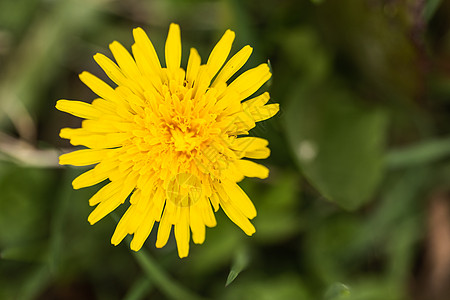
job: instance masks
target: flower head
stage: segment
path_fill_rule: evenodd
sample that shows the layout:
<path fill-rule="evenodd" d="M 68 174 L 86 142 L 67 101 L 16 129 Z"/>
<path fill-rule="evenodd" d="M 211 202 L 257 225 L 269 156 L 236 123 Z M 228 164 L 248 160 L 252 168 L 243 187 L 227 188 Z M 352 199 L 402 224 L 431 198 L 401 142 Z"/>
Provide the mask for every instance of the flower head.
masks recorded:
<path fill-rule="evenodd" d="M 256 216 L 255 207 L 244 191 L 236 184 L 246 176 L 262 178 L 268 177 L 268 169 L 245 158 L 264 159 L 270 155 L 266 140 L 255 137 L 244 137 L 258 122 L 272 117 L 279 109 L 278 104 L 267 104 L 270 95 L 266 93 L 247 100 L 272 76 L 266 63 L 245 72 L 229 83 L 230 78 L 246 63 L 252 51 L 251 46 L 245 46 L 227 61 L 235 35 L 233 31 L 227 30 L 210 54 L 206 64 L 201 64 L 201 58 L 195 49 L 191 49 L 186 70 L 180 67 L 182 50 L 179 25 L 171 24 L 165 46 L 165 61 L 166 67 L 162 67 L 151 41 L 140 27 L 133 30 L 135 42 L 132 46 L 132 56 L 119 42 L 114 42 L 109 46 L 116 62 L 99 53 L 93 58 L 117 86 L 113 88 L 89 72 L 80 73 L 80 79 L 100 97 L 89 104 L 81 101 L 59 100 L 56 105 L 57 109 L 85 119 L 80 129 L 63 128 L 60 133 L 61 138 L 69 139 L 72 145 L 82 145 L 88 148 L 60 155 L 60 163 L 78 166 L 95 165 L 92 169 L 78 176 L 73 182 L 73 188 L 78 189 L 109 180 L 89 201 L 90 206 L 97 205 L 88 218 L 89 223 L 94 224 L 125 202 L 128 196 L 130 205 L 118 224 L 111 240 L 114 245 L 119 244 L 127 234 L 134 235 L 130 247 L 136 251 L 140 249 L 149 235 L 155 222 L 159 222 L 156 245 L 161 248 L 166 244 L 173 226 L 180 258 L 188 255 L 190 235 L 195 243 L 202 244 L 205 238 L 205 226 L 212 227 L 216 225 L 214 213 L 221 207 L 230 219 L 250 236 L 256 231 L 249 220 Z"/>

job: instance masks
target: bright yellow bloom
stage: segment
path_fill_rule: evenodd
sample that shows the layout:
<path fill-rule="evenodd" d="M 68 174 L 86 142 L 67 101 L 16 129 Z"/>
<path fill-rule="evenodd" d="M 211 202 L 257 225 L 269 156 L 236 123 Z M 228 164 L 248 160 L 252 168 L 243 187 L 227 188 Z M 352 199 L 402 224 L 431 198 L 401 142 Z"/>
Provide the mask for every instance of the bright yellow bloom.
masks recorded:
<path fill-rule="evenodd" d="M 156 246 L 163 247 L 167 242 L 173 224 L 179 256 L 186 257 L 189 251 L 190 232 L 195 243 L 202 244 L 205 238 L 205 226 L 213 227 L 217 224 L 213 213 L 221 207 L 230 219 L 248 235 L 252 235 L 256 230 L 249 220 L 256 216 L 255 207 L 243 190 L 236 184 L 245 177 L 267 178 L 269 172 L 267 168 L 244 158 L 263 159 L 270 155 L 266 140 L 254 137 L 241 137 L 254 127 L 256 122 L 270 118 L 278 112 L 279 104 L 267 104 L 270 95 L 266 93 L 242 102 L 257 91 L 271 76 L 268 64 L 262 64 L 245 72 L 228 84 L 229 79 L 246 63 L 252 51 L 251 46 L 245 46 L 226 62 L 235 36 L 233 31 L 227 30 L 210 54 L 206 64 L 201 64 L 201 58 L 195 49 L 191 48 L 186 71 L 180 67 L 182 49 L 179 25 L 171 24 L 165 46 L 166 68 L 162 67 L 151 41 L 140 27 L 133 30 L 135 42 L 132 46 L 132 55 L 117 41 L 109 45 L 116 63 L 100 53 L 93 58 L 118 87 L 114 88 L 88 72 L 80 73 L 80 79 L 100 97 L 89 104 L 84 102 L 68 100 L 59 100 L 56 105 L 57 109 L 85 119 L 80 129 L 63 128 L 60 133 L 61 138 L 69 139 L 72 145 L 82 145 L 88 148 L 61 155 L 59 164 L 81 166 L 97 164 L 94 168 L 78 176 L 73 182 L 74 190 L 109 180 L 89 201 L 90 206 L 98 205 L 87 218 L 90 223 L 94 224 L 130 198 L 130 205 L 118 224 L 111 240 L 114 245 L 119 244 L 127 234 L 133 234 L 130 248 L 138 252 L 149 235 L 155 222 L 159 222 Z"/>

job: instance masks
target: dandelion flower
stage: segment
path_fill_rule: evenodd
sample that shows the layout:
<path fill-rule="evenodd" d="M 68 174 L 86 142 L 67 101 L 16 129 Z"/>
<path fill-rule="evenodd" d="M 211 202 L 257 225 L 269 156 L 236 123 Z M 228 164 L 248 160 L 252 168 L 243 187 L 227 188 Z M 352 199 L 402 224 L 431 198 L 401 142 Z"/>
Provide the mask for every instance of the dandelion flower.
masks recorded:
<path fill-rule="evenodd" d="M 188 256 L 191 231 L 194 243 L 201 244 L 205 238 L 205 226 L 214 227 L 216 222 L 214 213 L 221 207 L 228 217 L 248 235 L 252 235 L 256 230 L 249 220 L 256 216 L 256 210 L 248 195 L 236 184 L 245 177 L 267 178 L 269 172 L 267 168 L 248 159 L 264 159 L 270 155 L 267 140 L 260 138 L 246 136 L 257 122 L 270 118 L 279 111 L 278 104 L 266 104 L 270 98 L 267 92 L 248 100 L 271 76 L 268 64 L 262 64 L 243 73 L 230 83 L 230 78 L 246 63 L 252 51 L 251 46 L 245 46 L 227 61 L 235 35 L 233 31 L 227 30 L 210 54 L 206 64 L 202 64 L 200 56 L 195 49 L 191 48 L 186 70 L 180 67 L 182 51 L 180 27 L 171 23 L 165 46 L 165 67 L 162 67 L 151 41 L 141 28 L 133 29 L 134 41 L 131 54 L 119 43 L 115 41 L 109 45 L 115 62 L 102 54 L 95 54 L 94 59 L 107 75 L 117 86 L 113 88 L 89 72 L 82 72 L 79 77 L 99 97 L 91 103 L 69 100 L 58 100 L 56 109 L 84 119 L 81 128 L 63 128 L 60 133 L 61 138 L 69 139 L 72 145 L 81 145 L 88 148 L 61 155 L 59 164 L 79 166 L 96 165 L 73 180 L 73 188 L 78 189 L 94 185 L 104 181 L 109 182 L 90 198 L 89 205 L 96 206 L 87 219 L 93 225 L 129 199 L 129 206 L 119 222 L 111 239 L 112 244 L 118 245 L 128 233 L 133 236 L 130 248 L 137 251 L 142 247 L 156 221 L 158 224 L 156 247 L 163 247 L 167 242 L 173 225 L 179 257 Z"/>

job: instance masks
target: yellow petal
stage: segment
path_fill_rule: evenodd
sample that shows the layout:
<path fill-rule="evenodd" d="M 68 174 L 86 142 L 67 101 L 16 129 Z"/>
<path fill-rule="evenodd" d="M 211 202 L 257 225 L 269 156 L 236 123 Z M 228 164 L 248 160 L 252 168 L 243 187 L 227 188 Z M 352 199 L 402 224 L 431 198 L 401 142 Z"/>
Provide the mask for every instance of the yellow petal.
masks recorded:
<path fill-rule="evenodd" d="M 270 156 L 270 150 L 271 149 L 267 148 L 268 142 L 267 140 L 261 138 L 251 137 L 245 137 L 239 138 L 234 140 L 230 146 L 230 148 L 236 150 L 236 154 L 240 157 L 246 157 L 256 159 L 264 159 Z"/>
<path fill-rule="evenodd" d="M 162 72 L 159 64 L 159 60 L 153 64 L 157 64 L 157 66 L 152 66 L 150 59 L 145 53 L 143 49 L 136 44 L 133 44 L 132 49 L 133 55 L 136 61 L 137 66 L 141 74 L 142 74 L 140 86 L 145 86 L 144 96 L 145 92 L 149 92 L 148 89 L 154 89 L 159 90 L 162 86 L 161 76 Z M 131 79 L 129 82 L 133 82 Z"/>
<path fill-rule="evenodd" d="M 239 182 L 242 181 L 245 177 L 242 173 L 237 167 L 235 163 L 235 161 L 228 163 L 228 166 L 223 170 L 222 171 L 221 176 L 224 180 L 225 179 L 235 182 Z"/>
<path fill-rule="evenodd" d="M 115 122 L 112 122 L 108 120 L 84 120 L 82 123 L 82 129 L 84 129 L 92 133 L 109 133 L 116 132 L 118 131 L 115 125 Z"/>
<path fill-rule="evenodd" d="M 101 134 L 97 135 L 93 134 L 87 135 L 77 135 L 72 137 L 70 141 L 72 145 L 83 145 L 90 148 L 97 149 L 102 149 L 119 147 L 124 145 L 131 136 L 129 132 L 120 132 L 118 133 Z"/>
<path fill-rule="evenodd" d="M 84 71 L 79 76 L 80 80 L 87 86 L 95 93 L 102 98 L 114 102 L 120 102 L 120 100 L 115 93 L 113 88 L 97 77 L 88 72 Z"/>
<path fill-rule="evenodd" d="M 266 147 L 268 145 L 268 141 L 264 139 L 256 137 L 242 137 L 234 140 L 230 146 L 231 149 L 233 149 L 241 151 L 252 151 Z"/>
<path fill-rule="evenodd" d="M 256 107 L 251 110 L 250 111 L 250 115 L 251 114 L 255 122 L 257 122 L 265 120 L 270 118 L 276 114 L 279 110 L 279 104 L 277 103 L 273 104 L 265 105 L 261 107 Z"/>
<path fill-rule="evenodd" d="M 205 65 L 201 65 L 199 69 L 198 75 L 196 79 L 195 78 L 194 87 L 195 97 L 202 97 L 202 95 L 206 93 L 206 92 L 209 87 L 211 78 L 210 77 L 208 73 L 208 71 Z"/>
<path fill-rule="evenodd" d="M 137 238 L 135 242 L 134 241 L 135 248 L 140 248 L 143 244 L 148 236 L 149 232 L 146 236 L 145 233 L 144 228 L 140 229 L 137 237 L 136 234 L 140 226 L 150 226 L 150 230 L 152 229 L 153 223 L 155 219 L 151 216 L 154 205 L 151 196 L 146 195 L 138 189 L 137 189 L 130 199 L 131 205 L 135 207 L 135 211 L 133 215 L 128 222 L 127 226 L 127 230 L 129 234 L 135 234 L 134 238 Z M 152 222 L 152 224 L 143 224 L 147 221 Z"/>
<path fill-rule="evenodd" d="M 181 44 L 181 38 L 180 29 L 179 25 L 172 23 L 170 25 L 165 47 L 165 51 L 166 65 L 170 73 L 171 72 L 176 72 L 180 68 L 182 51 Z"/>
<path fill-rule="evenodd" d="M 117 95 L 118 93 L 122 98 L 126 99 L 129 104 L 130 104 L 130 108 L 134 109 L 136 106 L 145 107 L 146 105 L 145 101 L 130 89 L 124 86 L 120 86 L 116 88 Z"/>
<path fill-rule="evenodd" d="M 249 58 L 252 52 L 253 48 L 248 45 L 244 47 L 230 59 L 219 73 L 214 81 L 212 85 L 214 87 L 219 83 L 228 81 L 247 61 Z"/>
<path fill-rule="evenodd" d="M 250 219 L 256 217 L 257 213 L 254 205 L 247 195 L 236 183 L 230 181 L 224 180 L 226 181 L 222 181 L 223 186 L 229 198 L 231 204 L 241 212 L 245 216 Z"/>
<path fill-rule="evenodd" d="M 117 105 L 114 103 L 110 101 L 105 100 L 101 98 L 97 98 L 92 102 L 92 106 L 96 108 L 96 109 L 100 111 L 104 114 L 115 114 Z"/>
<path fill-rule="evenodd" d="M 154 68 L 151 64 L 148 57 L 144 54 L 144 52 L 141 47 L 139 47 L 137 43 L 132 45 L 132 50 L 133 56 L 136 62 L 136 64 L 141 74 L 145 76 L 158 77 L 159 77 L 158 73 L 155 72 Z"/>
<path fill-rule="evenodd" d="M 70 153 L 64 154 L 59 157 L 59 163 L 62 165 L 66 165 L 83 166 L 95 164 L 101 161 L 107 154 L 109 150 L 105 149 L 81 149 L 83 150 L 78 150 Z"/>
<path fill-rule="evenodd" d="M 142 247 L 146 240 L 150 234 L 154 225 L 155 221 L 154 219 L 145 219 L 136 231 L 133 237 L 133 239 L 130 245 L 130 248 L 135 251 L 139 251 Z"/>
<path fill-rule="evenodd" d="M 239 211 L 229 202 L 221 201 L 220 204 L 222 207 L 227 216 L 248 235 L 251 236 L 256 231 L 254 227 L 247 217 L 245 216 Z"/>
<path fill-rule="evenodd" d="M 89 206 L 93 206 L 99 203 L 105 199 L 107 199 L 111 197 L 115 194 L 119 193 L 122 187 L 122 183 L 119 181 L 114 181 L 109 183 L 103 187 L 89 199 Z"/>
<path fill-rule="evenodd" d="M 124 214 L 117 225 L 111 238 L 111 243 L 115 246 L 117 246 L 126 237 L 128 233 L 127 229 L 128 227 L 128 223 L 129 219 L 133 217 L 136 207 L 135 205 L 131 205 Z"/>
<path fill-rule="evenodd" d="M 265 159 L 269 157 L 271 152 L 270 153 L 270 149 L 267 147 L 263 148 L 262 148 L 249 151 L 245 151 L 245 152 L 244 156 L 248 158 L 257 159 Z"/>
<path fill-rule="evenodd" d="M 217 224 L 214 213 L 212 209 L 211 204 L 203 199 L 200 199 L 198 202 L 199 209 L 202 215 L 202 218 L 205 225 L 209 227 L 213 227 Z"/>
<path fill-rule="evenodd" d="M 270 79 L 271 75 L 270 70 L 267 64 L 262 64 L 257 67 L 249 70 L 243 73 L 230 84 L 228 88 L 232 89 L 233 88 L 237 90 L 241 95 L 241 100 L 245 99 L 257 91 L 266 81 Z"/>
<path fill-rule="evenodd" d="M 192 238 L 195 244 L 201 244 L 204 242 L 205 238 L 205 224 L 203 223 L 201 213 L 198 205 L 193 205 L 195 206 L 191 206 L 189 211 L 190 215 L 190 225 L 192 232 Z M 206 201 L 202 199 L 201 199 L 200 201 Z"/>
<path fill-rule="evenodd" d="M 100 53 L 98 53 L 94 55 L 94 59 L 97 63 L 104 71 L 109 78 L 118 85 L 123 85 L 126 83 L 126 79 L 124 75 L 117 65 L 114 62 L 104 55 Z"/>
<path fill-rule="evenodd" d="M 133 237 L 133 239 L 130 245 L 130 248 L 135 251 L 138 251 L 143 245 L 145 241 L 148 237 L 154 225 L 155 221 L 155 219 L 151 217 L 151 213 L 152 213 L 150 209 L 148 209 L 144 214 L 143 220 L 137 228 Z M 141 199 L 138 201 L 151 201 L 148 199 Z"/>
<path fill-rule="evenodd" d="M 85 172 L 77 177 L 73 180 L 72 185 L 74 189 L 79 189 L 85 187 L 91 186 L 101 182 L 107 179 L 108 178 L 108 174 L 101 174 L 101 176 L 95 176 L 97 175 L 94 171 L 94 169 L 88 170 L 90 171 Z"/>
<path fill-rule="evenodd" d="M 194 82 L 197 77 L 200 67 L 201 61 L 200 55 L 198 53 L 196 49 L 192 48 L 190 50 L 190 55 L 188 61 L 186 76 L 186 78 L 188 82 L 188 87 L 192 87 L 192 86 Z"/>
<path fill-rule="evenodd" d="M 117 208 L 120 204 L 124 203 L 126 199 L 136 186 L 138 175 L 136 174 L 130 173 L 124 181 L 120 181 L 119 192 L 111 193 L 108 195 L 103 195 L 104 197 L 95 209 L 91 213 L 88 218 L 88 222 L 92 225 Z"/>
<path fill-rule="evenodd" d="M 143 96 L 143 92 L 141 87 L 139 84 L 139 80 L 136 80 L 140 77 L 135 77 L 131 79 L 127 78 L 122 70 L 112 61 L 107 57 L 102 54 L 98 53 L 93 57 L 98 64 L 104 71 L 107 76 L 120 87 L 127 87 L 133 91 L 136 94 Z"/>
<path fill-rule="evenodd" d="M 231 30 L 227 30 L 219 41 L 213 49 L 208 59 L 207 64 L 208 71 L 211 78 L 218 72 L 225 62 L 229 54 L 235 37 L 235 33 Z"/>
<path fill-rule="evenodd" d="M 269 101 L 270 97 L 269 93 L 267 92 L 264 93 L 258 96 L 248 100 L 242 103 L 244 111 L 245 110 L 252 109 L 258 107 L 260 107 L 264 105 Z"/>
<path fill-rule="evenodd" d="M 211 203 L 211 204 L 213 207 L 215 212 L 217 212 L 219 208 L 219 199 L 217 194 L 216 193 L 212 193 L 210 198 L 209 199 Z"/>
<path fill-rule="evenodd" d="M 177 244 L 178 253 L 180 258 L 187 257 L 189 250 L 190 233 L 189 224 L 189 207 L 179 207 L 180 213 L 178 220 L 174 227 L 175 236 Z"/>
<path fill-rule="evenodd" d="M 91 213 L 88 217 L 88 222 L 92 225 L 94 224 L 110 213 L 114 210 L 121 204 L 123 203 L 128 195 L 123 195 L 122 193 L 118 193 L 113 195 L 109 198 L 102 201 Z"/>
<path fill-rule="evenodd" d="M 220 113 L 224 112 L 223 113 L 227 115 L 231 115 L 241 111 L 242 110 L 242 106 L 240 100 L 240 95 L 237 91 L 233 90 L 228 90 L 217 102 L 214 108 Z"/>
<path fill-rule="evenodd" d="M 111 51 L 115 59 L 123 73 L 129 78 L 135 80 L 136 78 L 141 76 L 140 71 L 139 71 L 133 58 L 130 54 L 119 42 L 115 41 L 109 45 Z"/>
<path fill-rule="evenodd" d="M 174 206 L 170 201 L 166 201 L 166 206 L 164 209 L 163 215 L 159 224 L 157 236 L 156 247 L 159 248 L 163 247 L 167 243 L 170 233 L 172 226 L 172 220 L 174 212 L 175 207 Z"/>
<path fill-rule="evenodd" d="M 92 133 L 83 128 L 62 128 L 60 131 L 59 136 L 64 139 L 70 139 L 75 136 L 78 135 L 88 135 Z"/>
<path fill-rule="evenodd" d="M 118 223 L 112 237 L 111 238 L 111 243 L 116 246 L 117 245 L 125 238 L 128 233 L 128 225 L 129 221 L 135 217 L 136 205 L 131 205 L 124 214 Z"/>
<path fill-rule="evenodd" d="M 116 166 L 108 164 L 101 162 L 92 169 L 80 175 L 73 180 L 72 184 L 74 189 L 78 189 L 94 185 L 99 183 L 107 179 L 108 179 L 110 173 Z"/>
<path fill-rule="evenodd" d="M 161 65 L 158 57 L 153 45 L 145 32 L 140 28 L 136 28 L 133 30 L 133 34 L 136 44 L 141 50 L 143 54 L 142 57 L 146 59 L 151 67 L 152 71 L 160 77 L 161 75 Z M 136 58 L 135 56 L 136 60 L 139 60 Z"/>
<path fill-rule="evenodd" d="M 163 213 L 164 206 L 166 202 L 165 199 L 165 191 L 161 186 L 157 186 L 157 189 L 152 199 L 153 203 L 153 205 L 151 217 L 155 219 L 155 220 L 159 222 L 161 220 Z"/>
<path fill-rule="evenodd" d="M 255 177 L 263 179 L 267 178 L 269 174 L 269 169 L 262 165 L 253 162 L 248 160 L 245 160 L 241 159 L 236 162 L 238 169 L 247 177 Z"/>
<path fill-rule="evenodd" d="M 240 131 L 245 130 L 243 131 L 248 131 L 256 126 L 255 122 L 252 116 L 252 115 L 247 112 L 243 111 L 240 112 L 235 114 L 231 116 L 232 120 L 231 124 L 227 128 L 227 132 L 231 133 L 236 131 Z M 232 126 L 233 124 L 235 128 Z M 234 135 L 238 135 L 240 134 L 236 134 Z"/>
<path fill-rule="evenodd" d="M 86 119 L 95 119 L 99 117 L 100 117 L 101 113 L 94 107 L 90 104 L 83 102 L 79 101 L 65 100 L 58 100 L 56 104 L 56 108 L 61 111 L 66 112 L 78 117 Z"/>

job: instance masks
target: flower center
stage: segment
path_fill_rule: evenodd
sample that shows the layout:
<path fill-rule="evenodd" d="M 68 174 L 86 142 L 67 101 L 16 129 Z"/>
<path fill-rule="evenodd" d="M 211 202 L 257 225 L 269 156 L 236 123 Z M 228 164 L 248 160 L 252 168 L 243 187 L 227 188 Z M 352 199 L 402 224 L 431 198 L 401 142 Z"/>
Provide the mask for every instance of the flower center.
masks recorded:
<path fill-rule="evenodd" d="M 211 112 L 212 105 L 208 105 L 208 101 L 215 103 L 215 99 L 211 97 L 198 97 L 192 96 L 193 90 L 187 88 L 183 85 L 176 87 L 172 80 L 172 85 L 166 86 L 165 97 L 160 99 L 166 106 L 168 110 L 158 112 L 159 116 L 157 119 L 164 133 L 161 141 L 178 155 L 191 157 L 202 150 L 214 137 L 218 132 L 215 125 L 217 116 Z"/>
<path fill-rule="evenodd" d="M 200 92 L 182 80 L 171 80 L 164 82 L 159 90 L 150 89 L 144 93 L 145 95 L 146 108 L 136 115 L 135 121 L 139 129 L 134 131 L 135 137 L 132 142 L 144 155 L 138 159 L 150 169 L 157 170 L 163 174 L 159 176 L 167 185 L 177 173 L 193 174 L 202 180 L 206 178 L 217 178 L 221 176 L 221 171 L 228 167 L 228 161 L 235 159 L 233 153 L 228 147 L 227 120 L 224 112 L 223 104 L 218 103 L 216 96 L 217 91 L 213 88 Z M 182 202 L 186 195 L 186 189 L 176 184 L 170 190 L 179 196 L 171 195 L 175 202 Z M 198 186 L 195 182 L 190 185 Z"/>
<path fill-rule="evenodd" d="M 172 140 L 175 151 L 182 152 L 189 152 L 196 148 L 200 145 L 200 138 L 194 135 L 196 134 L 190 130 L 184 130 L 178 127 L 176 128 L 171 130 Z"/>

